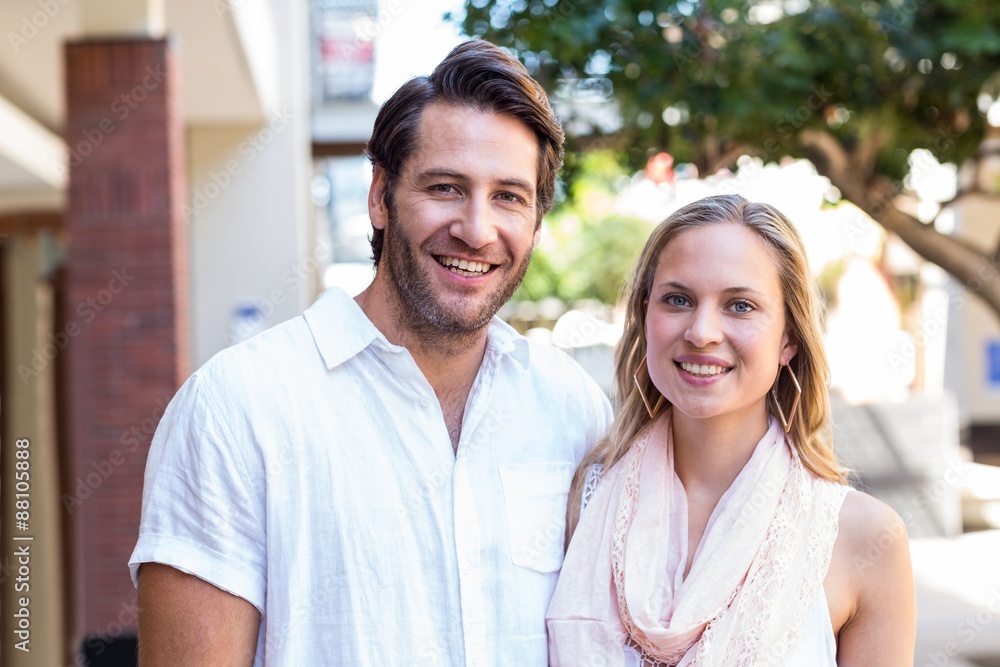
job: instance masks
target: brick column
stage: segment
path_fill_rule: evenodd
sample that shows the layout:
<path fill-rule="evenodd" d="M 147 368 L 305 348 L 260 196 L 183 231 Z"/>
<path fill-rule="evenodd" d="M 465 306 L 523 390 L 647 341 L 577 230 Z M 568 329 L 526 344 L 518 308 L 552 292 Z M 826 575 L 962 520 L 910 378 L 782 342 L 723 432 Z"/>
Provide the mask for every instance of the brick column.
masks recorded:
<path fill-rule="evenodd" d="M 186 193 L 184 130 L 179 105 L 179 62 L 165 39 L 87 40 L 68 44 L 65 51 L 67 104 L 66 135 L 70 169 L 66 230 L 69 239 L 66 263 L 66 293 L 63 317 L 68 338 L 66 377 L 68 458 L 61 505 L 70 528 L 70 590 L 73 597 L 72 642 L 84 642 L 87 654 L 108 656 L 120 649 L 101 638 L 132 640 L 136 625 L 134 592 L 125 566 L 138 534 L 143 470 L 151 436 L 165 405 L 188 372 L 187 234 L 183 215 Z"/>

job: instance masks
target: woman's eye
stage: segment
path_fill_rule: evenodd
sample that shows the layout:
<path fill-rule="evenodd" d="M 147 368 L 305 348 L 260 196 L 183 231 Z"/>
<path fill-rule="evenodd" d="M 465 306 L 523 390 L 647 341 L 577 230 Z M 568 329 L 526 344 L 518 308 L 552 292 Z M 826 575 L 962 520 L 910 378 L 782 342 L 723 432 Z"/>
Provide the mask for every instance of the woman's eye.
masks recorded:
<path fill-rule="evenodd" d="M 741 314 L 748 314 L 754 310 L 753 306 L 747 302 L 735 302 L 731 307 L 736 313 Z"/>
<path fill-rule="evenodd" d="M 678 307 L 682 307 L 688 305 L 689 301 L 685 296 L 676 294 L 672 294 L 667 296 L 663 299 L 668 305 Z"/>

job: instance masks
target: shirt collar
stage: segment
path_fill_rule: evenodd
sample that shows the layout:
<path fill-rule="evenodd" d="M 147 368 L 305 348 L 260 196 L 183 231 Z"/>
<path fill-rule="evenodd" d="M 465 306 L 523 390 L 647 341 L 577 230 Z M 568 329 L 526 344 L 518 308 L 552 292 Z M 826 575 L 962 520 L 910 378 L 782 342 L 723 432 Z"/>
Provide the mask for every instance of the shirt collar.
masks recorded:
<path fill-rule="evenodd" d="M 304 316 L 317 347 L 328 369 L 332 369 L 358 354 L 374 341 L 380 339 L 388 343 L 379 330 L 372 324 L 356 301 L 340 288 L 333 287 L 324 292 L 316 302 L 305 311 Z"/>
<path fill-rule="evenodd" d="M 374 342 L 380 341 L 380 348 L 396 349 L 368 318 L 355 300 L 340 288 L 334 287 L 324 292 L 316 302 L 305 311 L 304 317 L 319 351 L 328 369 L 332 369 L 355 356 Z M 529 364 L 529 342 L 509 325 L 495 316 L 489 325 L 487 341 L 487 352 L 500 356 L 508 354 L 525 368 Z"/>
<path fill-rule="evenodd" d="M 487 353 L 493 352 L 498 356 L 509 354 L 516 361 L 526 368 L 529 361 L 529 347 L 528 340 L 508 324 L 494 315 L 488 330 L 487 345 Z"/>

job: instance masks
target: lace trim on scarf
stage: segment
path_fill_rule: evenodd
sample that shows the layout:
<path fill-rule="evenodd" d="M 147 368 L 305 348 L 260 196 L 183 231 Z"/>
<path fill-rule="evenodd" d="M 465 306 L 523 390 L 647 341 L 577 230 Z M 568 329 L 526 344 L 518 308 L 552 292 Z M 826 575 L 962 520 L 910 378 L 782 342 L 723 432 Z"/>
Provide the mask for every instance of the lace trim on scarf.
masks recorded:
<path fill-rule="evenodd" d="M 781 496 L 772 521 L 761 545 L 759 563 L 768 563 L 769 567 L 753 567 L 744 584 L 733 593 L 707 626 L 693 648 L 697 652 L 691 666 L 748 667 L 782 665 L 801 637 L 805 615 L 800 612 L 814 602 L 819 593 L 824 577 L 816 577 L 814 573 L 828 571 L 837 534 L 840 507 L 849 487 L 816 478 L 803 466 L 793 449 L 793 461 L 785 493 Z M 664 657 L 666 662 L 650 657 L 657 649 L 634 624 L 624 597 L 623 552 L 639 490 L 639 471 L 649 432 L 630 451 L 622 479 L 623 491 L 613 534 L 612 555 L 612 575 L 616 585 L 621 620 L 629 636 L 626 646 L 638 660 L 634 667 L 672 667 L 678 664 L 692 648 Z M 794 564 L 797 572 L 813 573 L 796 584 L 799 588 L 799 606 L 777 611 L 768 601 L 776 599 Z M 720 655 L 713 646 L 716 624 L 729 623 L 738 641 L 724 648 L 725 655 Z M 789 540 L 787 533 L 794 530 L 803 507 L 819 508 L 808 526 L 799 525 L 802 540 Z M 768 630 L 785 627 L 778 637 L 768 636 Z M 806 539 L 805 555 L 796 549 Z M 734 608 L 733 602 L 742 589 L 744 594 Z"/>
<path fill-rule="evenodd" d="M 770 651 L 773 655 L 758 655 L 759 645 L 767 625 L 766 613 L 747 616 L 745 607 L 741 626 L 746 628 L 745 641 L 740 644 L 735 655 L 729 656 L 723 661 L 709 661 L 706 656 L 712 651 L 714 623 L 709 624 L 701 635 L 697 656 L 691 665 L 718 664 L 739 667 L 761 665 L 783 665 L 782 658 L 794 649 L 801 638 L 802 623 L 793 624 L 789 626 L 777 648 Z M 822 529 L 831 522 L 837 522 L 843 498 L 851 488 L 830 483 L 825 485 L 820 493 L 833 495 L 834 500 L 823 504 L 824 512 L 809 535 L 807 554 L 807 566 L 822 572 L 828 571 L 837 532 Z M 646 654 L 631 635 L 626 645 L 637 661 L 632 663 L 635 667 L 674 667 L 680 659 L 673 662 L 662 662 Z M 752 579 L 746 584 L 747 591 L 756 590 L 755 598 L 761 600 L 774 593 L 776 579 L 763 575 L 763 569 L 758 569 Z M 820 581 L 818 586 L 806 584 L 802 589 L 800 600 L 803 604 L 811 604 L 819 593 Z M 773 526 L 766 537 L 762 548 L 769 555 L 774 556 L 775 534 L 779 529 Z M 785 526 L 790 515 L 788 504 L 781 500 L 774 520 Z M 727 608 L 726 614 L 739 613 Z M 797 500 L 802 501 L 802 494 L 798 494 Z M 758 605 L 767 609 L 769 605 Z M 783 563 L 786 570 L 788 562 Z"/>
<path fill-rule="evenodd" d="M 639 474 L 644 452 L 649 440 L 649 430 L 647 430 L 626 455 L 625 468 L 621 482 L 623 486 L 619 500 L 612 538 L 612 575 L 616 586 L 620 618 L 630 638 L 629 644 L 639 653 L 643 665 L 659 665 L 646 656 L 656 651 L 655 646 L 635 624 L 629 612 L 625 596 L 624 550 L 639 494 Z M 672 655 L 665 656 L 668 664 L 676 664 L 688 650 L 684 649 Z"/>

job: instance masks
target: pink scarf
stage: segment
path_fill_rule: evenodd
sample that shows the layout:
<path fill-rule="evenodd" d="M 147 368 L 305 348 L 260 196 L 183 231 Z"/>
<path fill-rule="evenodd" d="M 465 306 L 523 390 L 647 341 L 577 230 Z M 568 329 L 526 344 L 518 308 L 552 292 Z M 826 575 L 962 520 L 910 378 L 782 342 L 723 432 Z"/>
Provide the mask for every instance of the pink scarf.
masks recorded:
<path fill-rule="evenodd" d="M 806 469 L 786 441 L 784 432 L 774 419 L 743 470 L 722 497 L 709 520 L 686 579 L 683 574 L 688 551 L 687 500 L 674 468 L 669 410 L 641 434 L 623 459 L 604 475 L 574 534 L 547 616 L 551 665 L 625 665 L 626 646 L 646 664 L 688 665 L 728 667 L 779 664 L 800 637 L 802 621 L 820 593 L 836 538 L 840 505 L 848 488 L 816 477 Z"/>

